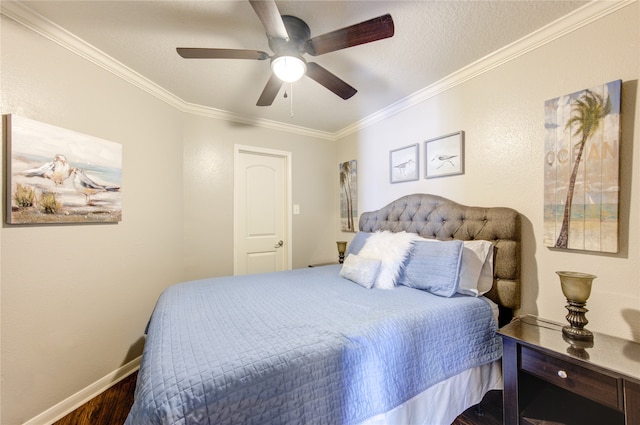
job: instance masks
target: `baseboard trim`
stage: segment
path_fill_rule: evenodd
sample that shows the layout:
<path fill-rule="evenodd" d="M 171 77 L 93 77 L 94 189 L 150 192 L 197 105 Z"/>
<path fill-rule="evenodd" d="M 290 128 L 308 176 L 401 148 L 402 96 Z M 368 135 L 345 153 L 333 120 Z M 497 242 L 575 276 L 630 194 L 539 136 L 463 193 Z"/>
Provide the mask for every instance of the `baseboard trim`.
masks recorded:
<path fill-rule="evenodd" d="M 50 425 L 57 421 L 122 380 L 138 370 L 140 365 L 141 357 L 140 356 L 117 369 L 92 384 L 24 423 L 23 425 Z"/>

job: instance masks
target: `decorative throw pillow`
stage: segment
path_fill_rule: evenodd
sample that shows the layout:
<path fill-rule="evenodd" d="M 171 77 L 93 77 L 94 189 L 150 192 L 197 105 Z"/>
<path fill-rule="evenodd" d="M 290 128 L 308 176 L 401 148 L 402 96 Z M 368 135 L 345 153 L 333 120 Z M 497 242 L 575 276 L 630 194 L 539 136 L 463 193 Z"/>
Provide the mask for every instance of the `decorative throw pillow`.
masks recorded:
<path fill-rule="evenodd" d="M 358 255 L 363 257 L 376 259 L 381 262 L 380 270 L 374 285 L 375 288 L 386 289 L 394 289 L 402 266 L 411 248 L 413 241 L 419 238 L 416 234 L 404 232 L 394 233 L 386 231 L 372 233 L 368 238 Z"/>
<path fill-rule="evenodd" d="M 457 293 L 463 250 L 463 243 L 460 239 L 435 243 L 424 241 L 415 241 L 400 278 L 399 284 L 427 291 L 439 296 L 450 297 Z"/>
<path fill-rule="evenodd" d="M 357 232 L 352 241 L 348 245 L 345 255 L 345 257 L 351 254 L 358 254 L 364 245 L 366 241 L 372 233 L 366 232 Z"/>
<path fill-rule="evenodd" d="M 472 241 L 464 241 L 464 247 L 462 257 L 462 264 L 460 274 L 460 280 L 458 289 L 458 293 L 466 295 L 479 296 L 489 291 L 493 285 L 493 243 L 483 240 L 474 240 Z"/>
<path fill-rule="evenodd" d="M 355 254 L 350 254 L 345 259 L 341 270 L 339 276 L 352 281 L 368 289 L 372 288 L 377 277 L 380 267 L 380 261 L 375 259 L 361 257 Z"/>

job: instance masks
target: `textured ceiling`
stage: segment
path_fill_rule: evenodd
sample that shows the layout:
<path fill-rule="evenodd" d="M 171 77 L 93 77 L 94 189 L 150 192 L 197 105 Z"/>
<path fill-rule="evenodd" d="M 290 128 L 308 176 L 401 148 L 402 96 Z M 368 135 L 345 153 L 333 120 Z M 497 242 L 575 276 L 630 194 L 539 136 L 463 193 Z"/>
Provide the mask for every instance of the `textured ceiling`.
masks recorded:
<path fill-rule="evenodd" d="M 346 101 L 306 77 L 290 86 L 285 85 L 271 107 L 259 107 L 255 104 L 270 75 L 270 61 L 182 59 L 175 51 L 175 47 L 210 47 L 263 50 L 270 53 L 262 25 L 248 1 L 28 1 L 23 4 L 179 98 L 185 102 L 246 117 L 254 117 L 330 133 L 335 133 L 399 101 L 560 18 L 586 3 L 576 1 L 277 1 L 280 13 L 300 17 L 311 27 L 311 37 L 388 13 L 393 16 L 396 34 L 391 38 L 306 59 L 315 61 L 359 90 L 355 96 Z M 284 98 L 285 88 L 289 96 Z"/>

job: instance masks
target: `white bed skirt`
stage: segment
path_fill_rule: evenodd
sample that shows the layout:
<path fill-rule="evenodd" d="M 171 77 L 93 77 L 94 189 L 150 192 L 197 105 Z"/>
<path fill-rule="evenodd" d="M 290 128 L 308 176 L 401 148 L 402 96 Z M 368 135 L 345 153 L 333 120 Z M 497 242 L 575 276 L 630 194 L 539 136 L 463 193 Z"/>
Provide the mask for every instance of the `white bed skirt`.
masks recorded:
<path fill-rule="evenodd" d="M 364 422 L 360 425 L 449 425 L 462 413 L 470 407 L 479 403 L 488 391 L 503 388 L 501 359 L 492 363 L 467 370 L 433 386 L 399 406 L 385 413 L 375 416 Z"/>

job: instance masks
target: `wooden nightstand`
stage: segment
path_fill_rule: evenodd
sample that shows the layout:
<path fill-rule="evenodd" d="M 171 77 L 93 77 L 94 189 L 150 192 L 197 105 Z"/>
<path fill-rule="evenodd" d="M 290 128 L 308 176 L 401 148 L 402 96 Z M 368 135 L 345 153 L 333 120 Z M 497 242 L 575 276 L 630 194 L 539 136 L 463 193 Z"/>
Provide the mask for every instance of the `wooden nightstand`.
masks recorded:
<path fill-rule="evenodd" d="M 498 331 L 503 338 L 504 412 L 505 425 L 530 424 L 534 425 L 555 424 L 640 425 L 640 344 L 630 341 L 594 332 L 594 341 L 581 346 L 563 338 L 562 325 L 529 315 L 516 319 Z"/>
<path fill-rule="evenodd" d="M 337 264 L 341 264 L 336 261 L 335 263 L 325 263 L 309 264 L 309 267 L 316 267 L 329 266 L 333 266 Z"/>
<path fill-rule="evenodd" d="M 313 264 L 309 264 L 308 267 L 313 268 L 313 267 L 317 267 L 331 265 L 335 265 L 340 264 L 337 262 L 329 262 L 325 263 L 321 263 Z"/>

